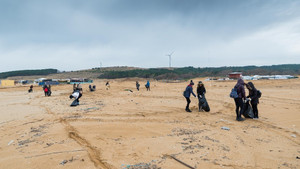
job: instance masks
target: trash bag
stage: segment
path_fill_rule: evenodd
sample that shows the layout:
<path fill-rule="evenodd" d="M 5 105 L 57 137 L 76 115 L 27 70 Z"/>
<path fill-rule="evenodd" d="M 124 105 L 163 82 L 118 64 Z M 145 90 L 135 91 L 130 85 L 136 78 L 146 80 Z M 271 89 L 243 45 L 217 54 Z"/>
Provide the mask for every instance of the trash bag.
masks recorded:
<path fill-rule="evenodd" d="M 79 95 L 80 95 L 79 91 L 76 90 L 76 91 L 71 94 L 70 98 L 72 98 L 78 99 Z M 72 96 L 73 97 L 71 97 L 71 96 Z"/>
<path fill-rule="evenodd" d="M 254 118 L 254 115 L 253 110 L 249 102 L 251 101 L 248 101 L 242 104 L 245 104 L 243 106 L 242 115 L 246 118 Z"/>
<path fill-rule="evenodd" d="M 75 99 L 71 104 L 70 106 L 75 106 L 79 105 L 79 99 L 82 95 L 79 90 L 75 90 L 69 97 L 70 99 L 74 98 Z"/>
<path fill-rule="evenodd" d="M 208 103 L 205 97 L 205 95 L 203 95 L 202 98 L 199 98 L 199 110 L 201 106 L 203 110 L 207 112 L 211 111 L 210 110 L 209 104 Z"/>
<path fill-rule="evenodd" d="M 79 103 L 76 98 L 71 104 L 70 106 L 75 106 L 79 105 Z"/>

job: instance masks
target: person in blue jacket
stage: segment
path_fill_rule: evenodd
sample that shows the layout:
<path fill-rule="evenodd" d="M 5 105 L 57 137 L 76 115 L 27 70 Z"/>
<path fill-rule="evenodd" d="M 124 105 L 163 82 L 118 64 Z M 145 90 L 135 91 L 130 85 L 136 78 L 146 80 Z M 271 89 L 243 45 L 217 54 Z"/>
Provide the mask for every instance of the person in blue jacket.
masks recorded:
<path fill-rule="evenodd" d="M 186 110 L 187 112 L 191 112 L 190 108 L 189 110 L 189 105 L 191 101 L 190 98 L 191 93 L 195 98 L 196 96 L 193 91 L 193 86 L 194 84 L 192 80 L 190 83 L 186 88 L 183 94 L 183 95 L 186 99 L 187 103 L 185 111 Z"/>
<path fill-rule="evenodd" d="M 148 79 L 147 82 L 145 86 L 148 92 L 149 90 L 150 92 L 150 83 Z"/>

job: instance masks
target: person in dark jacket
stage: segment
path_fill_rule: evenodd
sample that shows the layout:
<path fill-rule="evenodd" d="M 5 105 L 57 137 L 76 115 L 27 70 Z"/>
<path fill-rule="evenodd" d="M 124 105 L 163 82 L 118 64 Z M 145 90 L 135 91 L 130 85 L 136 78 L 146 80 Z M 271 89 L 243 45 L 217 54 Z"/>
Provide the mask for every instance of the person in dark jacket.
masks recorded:
<path fill-rule="evenodd" d="M 198 83 L 197 90 L 197 95 L 199 102 L 199 111 L 202 111 L 202 105 L 200 101 L 201 98 L 205 97 L 206 90 L 203 83 L 201 82 L 203 81 L 199 81 Z"/>
<path fill-rule="evenodd" d="M 51 90 L 51 85 L 48 85 L 48 94 L 47 92 L 48 96 L 51 96 L 52 91 Z"/>
<path fill-rule="evenodd" d="M 136 81 L 136 87 L 139 92 L 139 89 L 140 85 L 138 81 Z"/>
<path fill-rule="evenodd" d="M 237 90 L 238 98 L 233 99 L 235 100 L 236 110 L 236 119 L 237 121 L 241 121 L 245 120 L 241 117 L 241 115 L 243 108 L 243 103 L 246 98 L 245 95 L 245 91 L 244 86 L 245 84 L 243 80 L 242 79 L 238 79 L 237 83 L 234 88 L 238 89 Z"/>
<path fill-rule="evenodd" d="M 257 90 L 252 82 L 248 82 L 246 85 L 246 86 L 249 91 L 249 95 L 246 97 L 251 99 L 251 102 L 250 102 L 253 109 L 254 117 L 254 119 L 258 119 L 259 118 L 258 115 L 258 110 L 257 106 L 259 102 L 258 94 Z"/>
<path fill-rule="evenodd" d="M 191 81 L 190 83 L 186 88 L 183 94 L 187 101 L 186 109 L 184 109 L 188 112 L 191 112 L 190 108 L 189 110 L 189 105 L 191 101 L 190 98 L 190 94 L 194 94 L 193 95 L 195 98 L 196 96 L 193 91 L 193 87 L 194 83 Z"/>
<path fill-rule="evenodd" d="M 110 85 L 108 80 L 105 85 L 106 85 L 106 90 L 110 89 Z"/>
<path fill-rule="evenodd" d="M 33 92 L 33 85 L 31 85 L 29 91 L 28 89 L 29 94 L 31 92 Z"/>

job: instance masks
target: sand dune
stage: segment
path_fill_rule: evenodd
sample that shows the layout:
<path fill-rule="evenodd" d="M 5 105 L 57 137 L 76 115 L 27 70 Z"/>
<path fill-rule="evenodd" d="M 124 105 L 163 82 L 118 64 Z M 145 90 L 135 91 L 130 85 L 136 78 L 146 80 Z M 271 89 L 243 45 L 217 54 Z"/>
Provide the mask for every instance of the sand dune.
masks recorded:
<path fill-rule="evenodd" d="M 143 87 L 146 81 L 141 79 L 141 91 L 135 90 L 135 79 L 120 79 L 110 81 L 111 89 L 105 90 L 105 81 L 99 80 L 94 83 L 98 89 L 94 92 L 88 92 L 88 85 L 83 85 L 84 93 L 80 101 L 80 106 L 74 107 L 69 106 L 72 101 L 68 97 L 72 90 L 72 85 L 52 86 L 52 97 L 44 97 L 41 87 L 34 87 L 34 93 L 27 93 L 28 87 L 0 88 L 0 105 L 1 109 L 0 126 L 0 168 L 16 169 L 21 168 L 63 168 L 67 169 L 82 168 L 102 168 L 106 169 L 133 168 L 159 168 L 176 169 L 189 168 L 178 161 L 183 162 L 194 168 L 300 168 L 300 152 L 300 80 L 265 80 L 253 81 L 257 88 L 261 90 L 263 94 L 258 106 L 260 119 L 256 120 L 248 119 L 242 122 L 235 121 L 234 101 L 228 96 L 231 88 L 235 85 L 236 81 L 218 82 L 213 81 L 204 82 L 207 92 L 206 96 L 211 108 L 211 112 L 197 112 L 197 98 L 191 98 L 192 114 L 184 111 L 186 102 L 182 94 L 188 82 L 178 83 L 165 83 L 151 80 L 151 89 L 150 93 Z M 221 130 L 226 126 L 231 130 Z M 194 79 L 195 82 L 204 79 Z"/>

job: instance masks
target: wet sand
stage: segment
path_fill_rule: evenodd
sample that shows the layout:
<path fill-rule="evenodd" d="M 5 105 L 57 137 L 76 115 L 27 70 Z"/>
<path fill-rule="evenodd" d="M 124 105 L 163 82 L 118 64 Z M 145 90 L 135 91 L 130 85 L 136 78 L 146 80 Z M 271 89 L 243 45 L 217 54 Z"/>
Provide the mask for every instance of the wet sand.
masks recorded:
<path fill-rule="evenodd" d="M 194 168 L 254 168 L 300 168 L 300 159 L 295 158 L 300 156 L 300 79 L 284 80 L 265 80 L 253 81 L 257 89 L 262 90 L 262 97 L 258 106 L 260 118 L 258 120 L 248 119 L 242 122 L 235 121 L 235 107 L 233 99 L 229 98 L 229 94 L 236 81 L 204 81 L 207 92 L 206 97 L 211 108 L 211 112 L 198 112 L 197 103 L 197 98 L 192 97 L 191 107 L 192 113 L 185 112 L 186 101 L 182 94 L 188 82 L 170 83 L 151 81 L 151 91 L 146 91 L 144 86 L 146 79 L 139 79 L 141 86 L 140 92 L 135 89 L 135 79 L 119 79 L 110 81 L 110 89 L 106 90 L 105 86 L 106 80 L 96 80 L 97 91 L 93 92 L 88 92 L 88 84 L 83 85 L 84 91 L 83 96 L 80 100 L 80 105 L 76 107 L 70 107 L 72 100 L 68 98 L 72 91 L 72 85 L 66 85 L 52 86 L 52 97 L 45 97 L 41 87 L 34 87 L 34 93 L 27 93 L 29 86 L 23 87 L 0 88 L 0 168 L 18 169 L 23 168 L 47 168 L 51 169 L 60 168 L 68 169 L 81 168 L 107 168 L 111 169 L 128 168 L 148 168 L 178 169 L 189 168 L 178 161 L 181 161 Z M 231 130 L 221 130 L 226 126 Z M 203 79 L 192 79 L 196 82 Z"/>

